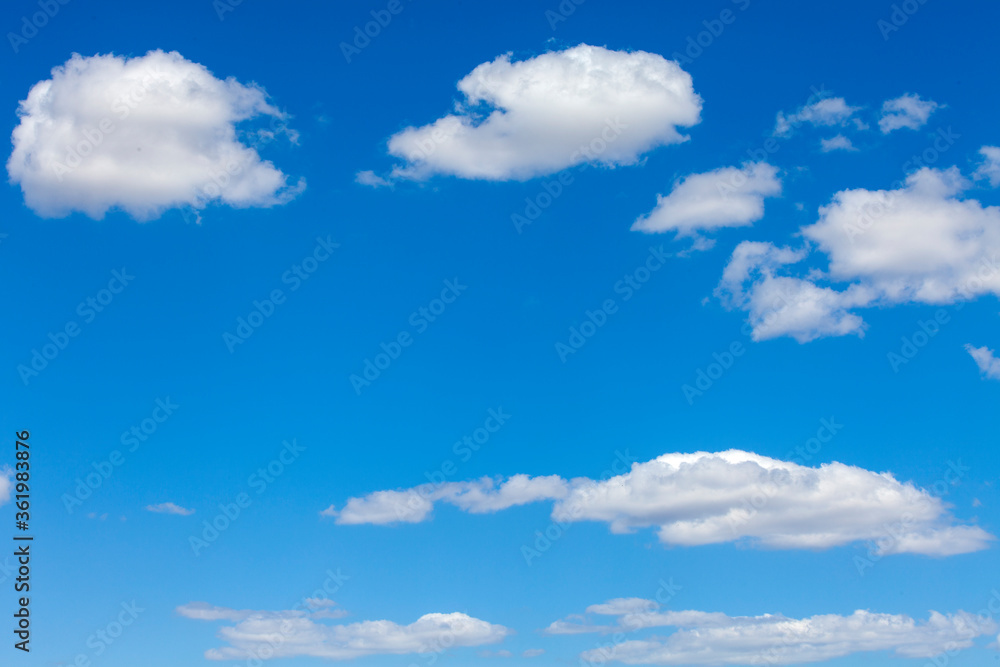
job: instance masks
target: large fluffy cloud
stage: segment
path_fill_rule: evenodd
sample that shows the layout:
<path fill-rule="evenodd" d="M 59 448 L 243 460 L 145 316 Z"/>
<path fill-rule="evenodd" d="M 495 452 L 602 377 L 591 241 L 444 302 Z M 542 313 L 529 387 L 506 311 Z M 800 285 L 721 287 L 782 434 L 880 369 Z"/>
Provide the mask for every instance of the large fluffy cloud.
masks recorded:
<path fill-rule="evenodd" d="M 415 523 L 429 520 L 435 501 L 442 500 L 469 512 L 490 512 L 529 502 L 555 500 L 551 517 L 558 522 L 605 521 L 616 534 L 654 526 L 663 544 L 688 546 L 743 541 L 769 548 L 820 549 L 862 541 L 874 541 L 879 554 L 908 552 L 944 556 L 984 549 L 993 537 L 978 526 L 957 524 L 940 499 L 910 483 L 901 483 L 888 473 L 877 473 L 836 462 L 813 468 L 737 450 L 716 453 L 666 454 L 646 463 L 634 463 L 629 472 L 602 480 L 518 476 L 498 485 L 488 479 L 475 482 L 431 485 L 396 491 L 380 491 L 361 498 L 351 498 L 339 513 L 332 507 L 324 512 L 338 518 L 339 523 Z"/>
<path fill-rule="evenodd" d="M 830 203 L 820 209 L 817 223 L 801 228 L 802 235 L 826 256 L 829 271 L 792 273 L 781 265 L 793 264 L 807 257 L 807 250 L 788 250 L 765 243 L 744 242 L 735 251 L 716 292 L 727 305 L 748 311 L 756 340 L 787 335 L 803 342 L 822 336 L 863 333 L 863 321 L 850 309 L 906 303 L 947 304 L 1000 292 L 1000 209 L 960 196 L 969 184 L 954 167 L 946 170 L 924 168 L 908 176 L 900 187 L 890 190 L 855 189 L 837 192 Z"/>
<path fill-rule="evenodd" d="M 781 665 L 817 662 L 863 652 L 890 651 L 903 658 L 930 658 L 973 646 L 975 638 L 998 631 L 998 625 L 989 618 L 961 611 L 946 615 L 931 610 L 927 621 L 918 621 L 907 615 L 878 613 L 861 609 L 848 616 L 829 614 L 796 619 L 777 614 L 732 617 L 725 614 L 696 611 L 660 611 L 657 603 L 651 600 L 627 599 L 589 607 L 587 612 L 619 616 L 615 624 L 587 625 L 576 620 L 558 621 L 547 628 L 548 634 L 571 634 L 593 632 L 605 634 L 633 632 L 647 628 L 668 627 L 677 628 L 669 637 L 619 641 L 584 652 L 580 658 L 595 665 L 613 661 L 629 664 L 658 665 L 727 665 L 766 664 Z"/>
<path fill-rule="evenodd" d="M 703 173 L 692 174 L 676 182 L 668 196 L 658 195 L 656 205 L 652 211 L 636 220 L 632 227 L 634 231 L 653 232 L 675 231 L 678 237 L 697 237 L 699 232 L 725 227 L 748 226 L 764 216 L 764 198 L 778 196 L 781 191 L 781 183 L 776 168 L 766 163 L 751 163 L 738 167 L 726 167 Z"/>
<path fill-rule="evenodd" d="M 523 61 L 512 61 L 510 53 L 478 66 L 457 84 L 464 98 L 452 113 L 422 127 L 409 127 L 389 138 L 389 153 L 406 161 L 393 171 L 393 177 L 422 179 L 434 174 L 448 174 L 464 178 L 496 180 L 524 179 L 588 162 L 614 166 L 635 163 L 642 154 L 658 146 L 687 140 L 677 129 L 699 123 L 701 99 L 693 90 L 692 79 L 678 64 L 653 53 L 616 51 L 584 44 L 566 50 L 546 53 Z"/>
<path fill-rule="evenodd" d="M 276 131 L 295 136 L 284 128 L 284 115 L 267 101 L 266 93 L 257 86 L 217 78 L 202 65 L 188 61 L 175 52 L 150 51 L 146 56 L 131 58 L 102 55 L 85 57 L 75 54 L 67 63 L 52 70 L 52 78 L 35 83 L 19 107 L 20 122 L 12 134 L 13 152 L 6 166 L 12 182 L 20 184 L 27 206 L 45 217 L 61 217 L 77 210 L 99 219 L 110 209 L 119 208 L 139 220 L 154 218 L 168 208 L 188 206 L 200 209 L 215 201 L 236 207 L 271 206 L 289 201 L 305 186 L 302 179 L 292 188 L 285 174 L 239 139 L 236 124 L 259 116 L 272 119 L 272 129 L 257 129 L 257 142 L 273 139 Z"/>
<path fill-rule="evenodd" d="M 228 646 L 206 651 L 205 657 L 212 660 L 244 660 L 307 656 L 337 660 L 345 660 L 374 655 L 392 655 L 440 652 L 452 647 L 477 646 L 499 642 L 511 632 L 507 628 L 474 618 L 462 613 L 432 613 L 424 615 L 411 624 L 401 625 L 385 620 L 333 625 L 316 622 L 330 617 L 328 610 L 253 611 L 228 609 L 201 603 L 191 603 L 177 608 L 179 615 L 198 620 L 235 622 L 234 626 L 220 628 L 218 635 Z"/>

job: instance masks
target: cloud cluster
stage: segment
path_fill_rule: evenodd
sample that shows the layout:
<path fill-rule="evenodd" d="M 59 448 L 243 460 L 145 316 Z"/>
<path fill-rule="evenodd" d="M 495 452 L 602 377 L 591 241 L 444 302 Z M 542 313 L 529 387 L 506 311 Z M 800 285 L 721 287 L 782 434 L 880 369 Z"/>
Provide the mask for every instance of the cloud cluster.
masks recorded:
<path fill-rule="evenodd" d="M 716 453 L 666 454 L 645 463 L 634 463 L 629 472 L 602 480 L 516 476 L 498 485 L 491 479 L 394 491 L 380 491 L 361 498 L 351 498 L 339 513 L 332 506 L 324 513 L 337 517 L 339 524 L 417 522 L 429 520 L 436 500 L 452 503 L 471 513 L 495 512 L 514 505 L 553 499 L 552 519 L 558 522 L 599 521 L 607 523 L 614 534 L 655 526 L 662 544 L 689 546 L 741 541 L 767 548 L 796 549 L 822 549 L 862 541 L 876 541 L 879 554 L 907 552 L 943 556 L 985 549 L 993 537 L 978 526 L 957 524 L 940 499 L 910 483 L 901 483 L 888 473 L 877 473 L 836 462 L 813 468 L 737 450 Z M 887 525 L 898 526 L 891 540 L 884 540 Z"/>
<path fill-rule="evenodd" d="M 189 61 L 176 52 L 151 51 L 143 57 L 128 58 L 109 55 L 86 57 L 75 54 L 63 65 L 52 69 L 52 78 L 36 83 L 19 106 L 20 123 L 12 133 L 13 151 L 6 166 L 12 182 L 20 185 L 27 206 L 44 217 L 63 217 L 76 210 L 101 219 L 109 209 L 119 208 L 140 221 L 155 218 L 169 208 L 190 206 L 198 210 L 214 202 L 237 207 L 267 207 L 287 202 L 304 189 L 304 179 L 290 187 L 287 176 L 240 140 L 235 125 L 260 116 L 284 123 L 284 115 L 268 102 L 265 92 L 255 85 L 245 85 L 233 79 L 219 80 L 202 65 Z M 273 130 L 259 130 L 257 137 L 274 139 Z"/>
<path fill-rule="evenodd" d="M 726 167 L 703 173 L 693 174 L 675 182 L 669 195 L 657 195 L 657 203 L 653 210 L 635 221 L 631 230 L 651 233 L 673 231 L 680 237 L 698 237 L 699 233 L 725 227 L 738 227 L 750 225 L 764 216 L 764 198 L 777 196 L 782 192 L 777 168 L 763 162 L 745 164 L 741 167 Z"/>
<path fill-rule="evenodd" d="M 908 176 L 899 188 L 892 190 L 853 189 L 837 192 L 830 203 L 820 209 L 818 222 L 802 228 L 800 233 L 824 255 L 829 270 L 792 273 L 786 267 L 808 257 L 808 249 L 792 250 L 767 243 L 745 242 L 736 248 L 716 292 L 726 305 L 747 311 L 756 340 L 790 335 L 802 343 L 824 336 L 864 333 L 864 321 L 850 309 L 908 303 L 947 304 L 1000 292 L 1000 209 L 960 196 L 970 185 L 955 167 L 945 170 L 924 168 Z M 820 280 L 842 287 L 820 286 Z"/>
<path fill-rule="evenodd" d="M 885 134 L 901 128 L 918 129 L 927 123 L 930 114 L 942 106 L 933 101 L 921 99 L 919 95 L 913 94 L 905 94 L 900 97 L 885 101 L 882 107 L 882 112 L 878 122 L 880 131 Z"/>
<path fill-rule="evenodd" d="M 614 661 L 627 664 L 676 665 L 798 664 L 823 661 L 863 652 L 892 651 L 899 657 L 929 658 L 972 646 L 976 638 L 997 631 L 998 626 L 992 620 L 962 611 L 947 615 L 932 611 L 926 621 L 918 621 L 907 615 L 875 613 L 861 609 L 848 616 L 829 614 L 796 619 L 777 614 L 748 617 L 698 611 L 660 611 L 657 603 L 650 600 L 624 599 L 590 607 L 588 613 L 619 616 L 615 625 L 590 625 L 580 622 L 577 617 L 554 623 L 545 631 L 550 634 L 576 634 L 586 632 L 608 634 L 660 627 L 678 628 L 668 637 L 626 641 L 584 652 L 580 659 L 596 664 Z"/>
<path fill-rule="evenodd" d="M 677 130 L 700 122 L 701 99 L 694 91 L 691 77 L 678 64 L 654 53 L 617 51 L 583 44 L 569 49 L 547 53 L 521 61 L 512 61 L 510 53 L 478 66 L 457 84 L 464 100 L 456 104 L 455 112 L 424 126 L 407 128 L 388 139 L 389 153 L 406 161 L 392 171 L 391 178 L 425 179 L 435 174 L 490 180 L 524 179 L 555 172 L 584 162 L 611 166 L 635 164 L 642 154 L 658 146 L 679 143 L 688 139 Z M 364 171 L 358 181 L 372 186 L 380 183 Z"/>
<path fill-rule="evenodd" d="M 480 620 L 461 613 L 427 613 L 409 625 L 401 625 L 385 620 L 336 625 L 315 622 L 331 617 L 329 610 L 250 611 L 229 609 L 197 602 L 178 607 L 176 612 L 187 618 L 206 621 L 228 621 L 236 624 L 220 628 L 218 635 L 228 646 L 206 651 L 205 658 L 212 660 L 239 660 L 307 656 L 338 660 L 346 660 L 373 655 L 394 655 L 438 652 L 454 646 L 479 646 L 499 642 L 511 632 L 507 628 Z"/>

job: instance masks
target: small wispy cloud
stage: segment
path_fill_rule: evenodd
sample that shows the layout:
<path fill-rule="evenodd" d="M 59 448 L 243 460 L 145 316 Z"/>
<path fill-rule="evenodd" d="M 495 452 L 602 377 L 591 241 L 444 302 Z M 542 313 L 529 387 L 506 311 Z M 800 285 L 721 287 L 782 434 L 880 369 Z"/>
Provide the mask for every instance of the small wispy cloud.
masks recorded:
<path fill-rule="evenodd" d="M 148 511 L 156 513 L 171 514 L 186 516 L 193 514 L 195 510 L 182 507 L 172 502 L 165 502 L 154 505 L 148 505 L 144 508 Z"/>

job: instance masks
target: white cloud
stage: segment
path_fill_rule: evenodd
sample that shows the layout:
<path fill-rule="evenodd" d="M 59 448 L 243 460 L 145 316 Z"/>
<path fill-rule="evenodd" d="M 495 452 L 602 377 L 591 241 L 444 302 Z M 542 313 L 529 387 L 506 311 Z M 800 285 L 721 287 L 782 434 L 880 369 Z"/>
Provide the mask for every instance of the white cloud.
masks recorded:
<path fill-rule="evenodd" d="M 356 183 L 369 186 L 375 188 L 387 186 L 392 186 L 391 182 L 377 175 L 372 170 L 366 170 L 357 172 L 355 179 Z"/>
<path fill-rule="evenodd" d="M 657 205 L 651 212 L 635 221 L 631 230 L 653 233 L 658 232 L 675 231 L 678 237 L 696 237 L 700 231 L 728 227 L 748 226 L 764 216 L 764 198 L 778 196 L 781 192 L 781 182 L 776 168 L 766 163 L 747 163 L 742 168 L 732 167 L 721 168 L 705 173 L 693 174 L 675 182 L 668 196 L 657 195 Z"/>
<path fill-rule="evenodd" d="M 206 651 L 205 658 L 212 660 L 235 660 L 307 656 L 338 660 L 346 660 L 373 655 L 395 655 L 438 652 L 452 646 L 479 646 L 499 642 L 511 633 L 506 627 L 492 624 L 461 613 L 427 613 L 409 625 L 399 625 L 388 620 L 368 621 L 337 625 L 315 622 L 328 617 L 324 611 L 312 613 L 300 610 L 278 611 L 241 611 L 212 606 L 205 603 L 192 603 L 176 609 L 180 615 L 198 620 L 236 622 L 233 626 L 220 628 L 217 636 L 230 645 Z"/>
<path fill-rule="evenodd" d="M 830 204 L 820 208 L 819 221 L 800 230 L 803 236 L 814 244 L 829 262 L 829 270 L 798 277 L 779 273 L 780 266 L 793 264 L 806 258 L 808 250 L 790 251 L 765 243 L 745 243 L 737 247 L 716 291 L 726 305 L 748 311 L 756 340 L 788 335 L 802 342 L 825 336 L 863 333 L 864 327 L 861 317 L 849 311 L 854 308 L 912 303 L 948 304 L 989 294 L 1000 295 L 1000 209 L 959 197 L 969 184 L 954 167 L 944 170 L 924 168 L 908 176 L 899 188 L 892 190 L 847 190 L 836 193 Z M 847 285 L 841 289 L 817 285 L 819 279 Z"/>
<path fill-rule="evenodd" d="M 510 53 L 478 66 L 457 84 L 464 100 L 456 104 L 455 112 L 424 126 L 407 128 L 388 139 L 389 153 L 406 161 L 392 171 L 392 178 L 424 179 L 439 173 L 470 179 L 502 180 L 523 179 L 555 172 L 584 162 L 612 166 L 634 164 L 642 154 L 658 146 L 679 143 L 688 139 L 677 131 L 700 121 L 701 99 L 693 90 L 692 79 L 678 64 L 654 53 L 617 51 L 583 44 L 566 50 L 546 53 L 523 61 L 512 61 Z"/>
<path fill-rule="evenodd" d="M 184 617 L 197 620 L 212 621 L 224 620 L 229 621 L 239 621 L 261 612 L 256 612 L 252 610 L 238 610 L 211 605 L 203 602 L 192 602 L 177 608 L 178 614 Z"/>
<path fill-rule="evenodd" d="M 787 115 L 782 112 L 778 112 L 775 125 L 774 136 L 789 136 L 797 126 L 804 124 L 827 127 L 844 125 L 861 108 L 849 106 L 842 97 L 828 97 L 802 107 L 795 112 Z"/>
<path fill-rule="evenodd" d="M 0 468 L 0 506 L 10 501 L 12 490 L 14 486 L 13 477 L 14 479 L 14 470 L 8 467 Z"/>
<path fill-rule="evenodd" d="M 900 483 L 889 473 L 877 473 L 836 462 L 812 468 L 735 449 L 717 453 L 666 454 L 646 463 L 634 463 L 630 471 L 603 481 L 580 478 L 567 481 L 557 477 L 515 476 L 498 487 L 488 478 L 474 482 L 427 485 L 408 490 L 375 493 L 362 498 L 351 498 L 341 512 L 326 510 L 341 523 L 369 523 L 418 522 L 428 520 L 434 502 L 441 499 L 472 513 L 492 512 L 528 502 L 554 499 L 552 517 L 556 522 L 599 521 L 608 523 L 613 534 L 656 526 L 662 544 L 688 546 L 742 541 L 768 548 L 797 549 L 822 549 L 862 541 L 875 541 L 879 554 L 907 552 L 943 556 L 985 549 L 992 536 L 977 526 L 957 524 L 941 500 L 909 483 Z M 392 502 L 405 502 L 415 494 L 422 502 L 411 515 L 407 504 L 391 507 Z M 886 525 L 898 526 L 890 539 L 886 539 Z M 750 504 L 763 495 L 766 499 L 759 508 Z"/>
<path fill-rule="evenodd" d="M 360 498 L 350 498 L 342 510 L 337 511 L 333 505 L 320 513 L 324 516 L 336 517 L 337 524 L 361 524 L 418 523 L 429 519 L 436 501 L 447 502 L 469 513 L 488 513 L 523 504 L 562 497 L 567 493 L 567 483 L 558 476 L 532 477 L 525 475 L 514 475 L 501 483 L 489 477 L 470 482 L 451 482 L 437 485 L 427 484 L 405 490 L 379 491 Z"/>
<path fill-rule="evenodd" d="M 985 378 L 1000 380 L 1000 358 L 995 356 L 994 351 L 984 346 L 977 348 L 968 343 L 965 348 L 975 361 L 980 371 Z"/>
<path fill-rule="evenodd" d="M 727 307 L 745 310 L 752 328 L 753 340 L 764 340 L 780 336 L 790 336 L 803 343 L 822 336 L 854 334 L 864 336 L 864 322 L 860 317 L 848 312 L 847 308 L 869 304 L 871 297 L 864 288 L 854 286 L 843 292 L 819 286 L 807 280 L 775 275 L 781 267 L 802 261 L 808 255 L 805 249 L 796 250 L 777 247 L 770 243 L 745 241 L 738 245 L 725 269 L 716 293 Z"/>
<path fill-rule="evenodd" d="M 545 653 L 545 649 L 527 649 L 522 652 L 521 656 L 524 658 L 529 658 L 541 656 Z"/>
<path fill-rule="evenodd" d="M 172 502 L 166 502 L 154 505 L 148 505 L 144 508 L 150 512 L 172 514 L 186 516 L 193 514 L 195 512 L 193 509 L 189 509 L 179 506 Z"/>
<path fill-rule="evenodd" d="M 879 129 L 884 134 L 903 128 L 918 129 L 925 125 L 930 115 L 941 106 L 935 102 L 928 100 L 922 100 L 919 95 L 911 94 L 905 94 L 897 98 L 884 102 L 881 116 L 879 120 Z"/>
<path fill-rule="evenodd" d="M 189 206 L 200 209 L 215 201 L 239 208 L 286 203 L 304 188 L 304 180 L 290 188 L 286 175 L 240 141 L 235 124 L 261 116 L 284 122 L 285 115 L 269 104 L 265 93 L 259 87 L 216 78 L 203 66 L 187 60 L 175 52 L 150 51 L 146 56 L 131 58 L 102 55 L 85 57 L 75 54 L 63 65 L 52 69 L 52 78 L 36 83 L 19 106 L 20 123 L 12 133 L 13 152 L 6 166 L 12 182 L 20 184 L 27 206 L 44 217 L 63 217 L 76 210 L 99 219 L 110 209 L 119 208 L 140 221 L 155 218 L 169 208 Z M 262 142 L 275 138 L 273 131 L 261 130 L 256 134 Z"/>
<path fill-rule="evenodd" d="M 821 139 L 821 151 L 825 153 L 839 150 L 844 151 L 853 152 L 858 150 L 853 144 L 849 138 L 841 134 L 840 134 L 828 139 Z"/>
<path fill-rule="evenodd" d="M 983 157 L 983 161 L 974 174 L 975 179 L 988 179 L 991 186 L 996 187 L 1000 184 L 1000 147 L 992 146 L 983 146 L 979 152 Z"/>
<path fill-rule="evenodd" d="M 676 665 L 798 664 L 824 661 L 857 653 L 888 651 L 905 658 L 930 658 L 973 646 L 976 638 L 997 631 L 997 623 L 963 611 L 948 615 L 930 611 L 927 621 L 918 621 L 907 615 L 876 613 L 861 609 L 848 616 L 829 614 L 796 619 L 773 613 L 752 617 L 693 611 L 654 611 L 658 604 L 647 600 L 649 612 L 624 612 L 614 625 L 593 626 L 591 631 L 607 634 L 614 632 L 632 632 L 646 628 L 673 627 L 677 630 L 665 638 L 634 639 L 586 651 L 581 656 L 582 660 L 601 664 L 612 661 L 628 664 Z M 553 635 L 552 627 L 562 628 L 567 622 L 556 622 L 546 631 Z"/>

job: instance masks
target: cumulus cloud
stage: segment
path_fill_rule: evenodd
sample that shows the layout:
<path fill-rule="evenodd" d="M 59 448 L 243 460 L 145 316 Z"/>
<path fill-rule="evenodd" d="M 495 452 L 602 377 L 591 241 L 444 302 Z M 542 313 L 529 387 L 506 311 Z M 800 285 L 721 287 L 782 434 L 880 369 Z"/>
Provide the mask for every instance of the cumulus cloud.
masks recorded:
<path fill-rule="evenodd" d="M 35 83 L 19 107 L 20 122 L 12 134 L 13 151 L 6 165 L 11 181 L 20 185 L 27 206 L 44 217 L 63 217 L 77 210 L 99 220 L 111 209 L 121 209 L 140 221 L 155 218 L 168 209 L 178 207 L 203 208 L 214 202 L 236 207 L 268 207 L 287 202 L 305 187 L 304 179 L 290 187 L 287 176 L 241 141 L 236 124 L 260 117 L 272 119 L 272 129 L 257 129 L 256 143 L 273 140 L 277 132 L 296 137 L 284 125 L 285 115 L 270 104 L 264 91 L 256 85 L 218 79 L 204 66 L 185 59 L 177 52 L 152 51 L 144 56 L 131 58 L 110 55 L 82 56 L 75 54 L 65 64 L 52 69 L 52 78 Z"/>
<path fill-rule="evenodd" d="M 983 160 L 974 174 L 975 179 L 988 179 L 991 186 L 996 187 L 1000 184 L 1000 147 L 990 146 L 984 146 L 979 151 L 983 158 Z"/>
<path fill-rule="evenodd" d="M 825 139 L 821 139 L 821 152 L 845 151 L 852 152 L 859 150 L 853 144 L 849 138 L 841 134 L 839 134 L 831 138 Z"/>
<path fill-rule="evenodd" d="M 699 232 L 725 227 L 746 227 L 764 216 L 764 197 L 775 197 L 781 193 L 781 182 L 776 168 L 766 163 L 749 163 L 740 167 L 726 167 L 703 173 L 693 174 L 675 182 L 669 195 L 657 195 L 657 204 L 653 210 L 635 221 L 631 230 L 651 233 L 673 231 L 680 237 L 697 237 Z"/>
<path fill-rule="evenodd" d="M 805 124 L 824 127 L 839 126 L 846 124 L 860 108 L 848 105 L 843 97 L 826 97 L 815 102 L 804 106 L 794 112 L 787 115 L 783 112 L 778 112 L 774 132 L 774 136 L 789 136 L 796 127 Z"/>
<path fill-rule="evenodd" d="M 430 509 L 421 504 L 411 515 L 407 504 L 388 509 L 384 493 L 398 494 L 392 499 L 404 502 L 415 493 L 432 507 L 435 499 L 450 502 L 471 513 L 493 512 L 524 502 L 554 500 L 552 517 L 556 522 L 598 521 L 607 523 L 613 533 L 626 533 L 649 527 L 656 527 L 660 541 L 667 545 L 692 546 L 740 541 L 767 548 L 794 549 L 822 549 L 862 541 L 873 541 L 879 554 L 908 552 L 944 556 L 984 549 L 993 537 L 981 528 L 957 523 L 940 499 L 910 483 L 900 483 L 889 473 L 877 473 L 836 462 L 813 468 L 737 450 L 716 453 L 666 454 L 646 463 L 634 463 L 629 472 L 601 480 L 517 476 L 498 486 L 489 478 L 477 482 L 444 484 L 438 489 L 384 491 L 349 500 L 343 511 L 327 510 L 342 523 L 369 523 L 420 522 L 429 519 Z M 890 539 L 886 539 L 886 525 L 897 526 Z"/>
<path fill-rule="evenodd" d="M 882 107 L 882 112 L 878 122 L 880 131 L 885 134 L 901 128 L 918 129 L 925 125 L 930 115 L 941 106 L 935 102 L 928 100 L 922 100 L 917 94 L 905 94 L 897 98 L 885 101 Z"/>
<path fill-rule="evenodd" d="M 511 507 L 565 496 L 568 490 L 566 481 L 557 476 L 533 477 L 526 475 L 515 475 L 502 482 L 488 477 L 469 482 L 450 482 L 442 484 L 427 484 L 409 489 L 376 492 L 360 498 L 350 498 L 343 509 L 339 511 L 332 505 L 320 513 L 324 516 L 335 517 L 338 524 L 361 524 L 418 523 L 429 519 L 435 502 L 441 501 L 454 505 L 467 512 L 474 513 L 494 512 Z"/>
<path fill-rule="evenodd" d="M 984 346 L 977 348 L 968 343 L 965 348 L 975 361 L 984 378 L 1000 380 L 1000 359 L 995 356 L 994 351 Z"/>
<path fill-rule="evenodd" d="M 674 665 L 798 664 L 824 661 L 857 653 L 888 651 L 905 658 L 930 658 L 973 646 L 976 638 L 998 631 L 997 623 L 963 611 L 945 615 L 931 610 L 927 621 L 918 621 L 907 615 L 878 613 L 860 609 L 847 616 L 829 614 L 797 619 L 777 614 L 732 617 L 725 614 L 696 611 L 657 611 L 658 605 L 650 599 L 644 611 L 623 610 L 615 625 L 592 626 L 591 631 L 607 634 L 613 632 L 632 632 L 648 628 L 671 627 L 677 630 L 665 638 L 634 639 L 583 652 L 582 660 L 595 663 L 614 661 L 629 664 Z M 546 631 L 553 635 L 552 627 L 561 628 L 568 622 L 556 622 Z"/>
<path fill-rule="evenodd" d="M 160 504 L 148 505 L 144 508 L 149 512 L 172 514 L 186 516 L 193 514 L 195 512 L 193 509 L 189 509 L 179 506 L 172 502 L 165 502 Z"/>
<path fill-rule="evenodd" d="M 478 66 L 457 84 L 463 98 L 452 113 L 422 127 L 409 127 L 389 138 L 389 153 L 405 161 L 392 171 L 391 178 L 424 179 L 436 174 L 488 180 L 527 179 L 583 163 L 617 166 L 637 163 L 641 155 L 658 146 L 683 142 L 688 138 L 677 130 L 699 123 L 702 101 L 693 89 L 692 79 L 678 64 L 654 53 L 617 51 L 583 44 L 569 49 L 547 53 L 521 61 L 512 61 L 510 53 Z"/>
<path fill-rule="evenodd" d="M 989 294 L 1000 295 L 1000 210 L 960 196 L 969 184 L 954 167 L 944 170 L 924 168 L 908 176 L 903 184 L 892 190 L 844 190 L 835 194 L 830 204 L 820 208 L 819 221 L 800 230 L 829 263 L 828 271 L 791 275 L 784 266 L 806 259 L 809 250 L 790 251 L 767 243 L 744 243 L 736 248 L 716 292 L 726 305 L 748 312 L 756 340 L 788 335 L 804 343 L 819 337 L 863 333 L 864 321 L 850 309 L 907 303 L 948 304 Z M 823 280 L 839 287 L 818 285 Z"/>
<path fill-rule="evenodd" d="M 808 280 L 777 274 L 783 267 L 801 262 L 808 254 L 807 250 L 778 247 L 768 242 L 742 242 L 735 249 L 715 293 L 727 307 L 741 309 L 747 312 L 754 340 L 764 340 L 780 336 L 790 336 L 803 343 L 819 337 L 852 334 L 863 336 L 865 328 L 862 318 L 847 311 L 850 307 L 866 305 L 872 301 L 868 290 L 860 286 L 853 286 L 842 292 L 819 286 Z"/>
<path fill-rule="evenodd" d="M 192 603 L 176 609 L 181 616 L 198 620 L 235 622 L 233 626 L 222 627 L 217 634 L 228 646 L 206 650 L 205 657 L 211 660 L 242 660 L 267 656 L 271 658 L 306 656 L 338 660 L 346 660 L 373 655 L 396 655 L 437 652 L 452 646 L 478 646 L 496 643 L 504 639 L 510 632 L 506 627 L 492 624 L 461 613 L 427 613 L 409 625 L 400 625 L 387 620 L 369 621 L 336 625 L 320 623 L 316 619 L 330 618 L 323 613 L 300 610 L 276 611 L 241 611 L 212 606 L 205 603 Z"/>

